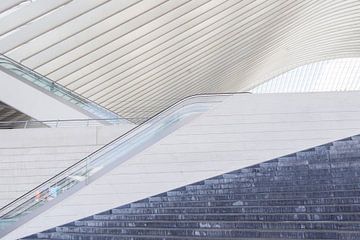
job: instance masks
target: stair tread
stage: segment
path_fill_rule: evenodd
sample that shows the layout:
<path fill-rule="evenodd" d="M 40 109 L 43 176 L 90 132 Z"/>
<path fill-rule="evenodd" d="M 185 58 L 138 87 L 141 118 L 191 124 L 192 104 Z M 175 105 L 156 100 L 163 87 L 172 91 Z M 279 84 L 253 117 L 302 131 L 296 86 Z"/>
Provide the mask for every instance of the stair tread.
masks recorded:
<path fill-rule="evenodd" d="M 36 235 L 32 235 L 24 239 L 85 240 L 141 240 L 160 239 L 164 240 L 227 239 L 353 239 L 360 239 L 360 135 L 352 137 L 308 149 L 242 169 L 233 171 L 153 196 L 57 227 Z"/>

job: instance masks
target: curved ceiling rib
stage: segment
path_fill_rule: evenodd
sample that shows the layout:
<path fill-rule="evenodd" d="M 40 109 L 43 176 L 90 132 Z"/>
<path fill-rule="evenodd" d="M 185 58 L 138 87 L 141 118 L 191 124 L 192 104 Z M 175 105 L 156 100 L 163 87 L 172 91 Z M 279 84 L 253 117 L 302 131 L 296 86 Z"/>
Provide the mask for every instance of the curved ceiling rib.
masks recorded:
<path fill-rule="evenodd" d="M 276 93 L 299 92 L 309 92 L 332 91 L 360 91 L 360 58 L 345 58 L 343 59 L 334 59 L 308 64 L 291 70 L 263 83 L 250 91 L 254 93 Z"/>
<path fill-rule="evenodd" d="M 181 98 L 195 93 L 249 90 L 270 78 L 298 66 L 322 60 L 360 56 L 360 0 L 276 0 L 272 1 L 260 0 L 151 0 L 99 0 L 95 1 L 81 0 L 66 0 L 52 1 L 42 0 L 14 1 L 5 0 L 0 2 L 0 19 L 4 24 L 0 25 L 0 52 L 16 60 L 74 91 L 125 117 L 148 117 Z"/>

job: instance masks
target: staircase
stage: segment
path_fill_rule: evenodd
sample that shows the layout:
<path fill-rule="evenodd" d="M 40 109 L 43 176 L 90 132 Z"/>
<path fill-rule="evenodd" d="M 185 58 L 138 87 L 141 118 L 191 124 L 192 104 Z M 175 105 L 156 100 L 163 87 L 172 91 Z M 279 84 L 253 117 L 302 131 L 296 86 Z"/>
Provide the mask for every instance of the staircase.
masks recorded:
<path fill-rule="evenodd" d="M 350 239 L 360 239 L 360 136 L 353 137 L 337 141 L 259 164 L 215 177 L 170 191 L 73 222 L 39 233 L 26 237 L 25 239 L 100 240 L 148 240 L 161 239 L 165 240 L 194 239 Z"/>
<path fill-rule="evenodd" d="M 30 117 L 23 113 L 19 111 L 0 101 L 0 129 L 10 129 L 15 128 L 24 127 L 23 124 L 20 124 L 15 121 L 26 121 L 31 119 Z"/>

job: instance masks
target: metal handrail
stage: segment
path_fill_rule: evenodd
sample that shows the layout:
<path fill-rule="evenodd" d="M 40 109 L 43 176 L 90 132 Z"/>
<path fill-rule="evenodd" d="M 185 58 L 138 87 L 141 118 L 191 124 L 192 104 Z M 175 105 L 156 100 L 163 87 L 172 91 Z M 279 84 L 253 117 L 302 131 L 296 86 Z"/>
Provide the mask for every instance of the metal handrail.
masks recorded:
<path fill-rule="evenodd" d="M 59 128 L 64 127 L 95 126 L 102 126 L 101 122 L 106 122 L 112 125 L 118 125 L 122 124 L 124 119 L 130 122 L 144 121 L 148 119 L 146 118 L 133 117 L 135 118 L 116 118 L 82 119 L 77 119 L 55 120 L 45 120 L 41 121 L 35 120 L 31 120 L 9 121 L 0 121 L 0 129 L 17 128 L 25 129 L 28 128 L 45 128 L 52 127 Z"/>
<path fill-rule="evenodd" d="M 30 209 L 39 207 L 46 203 L 46 199 L 51 198 L 52 192 L 61 189 L 61 193 L 70 189 L 78 183 L 87 179 L 106 166 L 114 163 L 119 164 L 125 160 L 120 161 L 119 154 L 125 156 L 130 151 L 134 151 L 134 146 L 141 149 L 136 151 L 143 150 L 149 142 L 154 141 L 152 137 L 172 126 L 186 117 L 190 114 L 200 113 L 208 110 L 210 104 L 220 102 L 219 97 L 230 96 L 234 94 L 243 94 L 241 93 L 225 93 L 217 94 L 200 94 L 191 96 L 183 99 L 171 106 L 165 109 L 143 123 L 137 126 L 104 146 L 41 184 L 34 188 L 0 209 L 0 220 L 8 220 L 19 216 Z M 204 98 L 209 98 L 210 100 L 205 101 Z"/>
<path fill-rule="evenodd" d="M 96 116 L 98 118 L 119 118 L 119 115 L 99 105 L 91 100 L 86 98 L 75 92 L 51 80 L 45 76 L 29 68 L 2 54 L 0 54 L 0 66 L 10 71 L 16 75 L 21 77 L 21 79 L 29 83 L 40 87 L 44 90 L 62 98 L 63 99 L 74 104 L 89 113 Z M 19 74 L 19 72 L 25 74 L 23 75 Z"/>

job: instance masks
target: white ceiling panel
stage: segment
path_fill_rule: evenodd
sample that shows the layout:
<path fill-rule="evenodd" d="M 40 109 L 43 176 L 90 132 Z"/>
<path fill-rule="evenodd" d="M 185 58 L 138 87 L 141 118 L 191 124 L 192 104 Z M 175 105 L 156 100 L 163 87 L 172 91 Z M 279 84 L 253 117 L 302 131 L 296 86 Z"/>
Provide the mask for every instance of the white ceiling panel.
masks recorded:
<path fill-rule="evenodd" d="M 98 0 L 94 1 L 76 0 L 64 0 L 10 1 L 0 1 L 0 52 L 16 60 L 74 91 L 121 115 L 129 117 L 148 117 L 184 97 L 192 94 L 208 92 L 239 91 L 248 90 L 271 78 L 296 67 L 318 61 L 336 58 L 360 57 L 360 1 L 356 0 L 160 0 Z"/>

